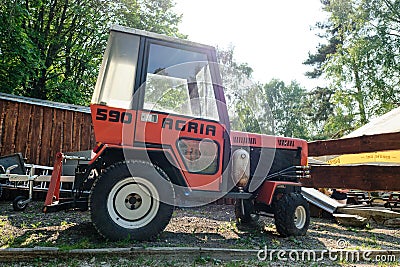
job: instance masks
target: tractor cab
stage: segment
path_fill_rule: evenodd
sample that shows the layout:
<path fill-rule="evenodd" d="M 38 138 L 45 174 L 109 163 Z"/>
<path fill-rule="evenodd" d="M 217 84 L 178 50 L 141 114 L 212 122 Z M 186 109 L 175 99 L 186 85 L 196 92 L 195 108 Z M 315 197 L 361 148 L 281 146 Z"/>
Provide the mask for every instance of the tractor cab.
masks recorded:
<path fill-rule="evenodd" d="M 96 141 L 109 146 L 122 146 L 132 152 L 139 147 L 153 146 L 159 152 L 152 152 L 146 156 L 153 160 L 162 157 L 158 164 L 174 166 L 167 169 L 178 169 L 182 174 L 178 183 L 201 190 L 223 191 L 221 177 L 228 164 L 230 151 L 229 128 L 229 121 L 214 48 L 184 40 L 118 26 L 112 26 L 110 35 L 92 100 L 91 109 Z M 105 160 L 113 160 L 117 155 L 113 155 Z"/>

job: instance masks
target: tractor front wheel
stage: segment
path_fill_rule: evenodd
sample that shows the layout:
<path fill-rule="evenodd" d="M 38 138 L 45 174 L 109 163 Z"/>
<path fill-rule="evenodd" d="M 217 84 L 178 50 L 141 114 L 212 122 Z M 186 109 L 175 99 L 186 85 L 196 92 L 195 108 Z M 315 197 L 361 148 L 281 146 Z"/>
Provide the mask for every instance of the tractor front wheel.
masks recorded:
<path fill-rule="evenodd" d="M 310 212 L 308 203 L 306 199 L 299 193 L 289 193 L 284 195 L 273 203 L 274 215 L 276 228 L 279 234 L 284 237 L 291 236 L 296 236 L 305 235 L 308 229 L 310 221 Z"/>
<path fill-rule="evenodd" d="M 101 235 L 110 240 L 122 240 L 126 239 L 139 240 L 147 240 L 152 238 L 164 230 L 166 226 L 169 222 L 173 211 L 174 191 L 172 185 L 167 176 L 161 169 L 147 162 L 139 161 L 129 161 L 115 164 L 109 167 L 96 181 L 93 185 L 89 201 L 92 223 Z"/>
<path fill-rule="evenodd" d="M 235 203 L 235 214 L 236 220 L 239 225 L 246 226 L 256 226 L 259 220 L 259 215 L 254 213 L 254 204 L 252 200 L 244 199 L 237 199 Z"/>

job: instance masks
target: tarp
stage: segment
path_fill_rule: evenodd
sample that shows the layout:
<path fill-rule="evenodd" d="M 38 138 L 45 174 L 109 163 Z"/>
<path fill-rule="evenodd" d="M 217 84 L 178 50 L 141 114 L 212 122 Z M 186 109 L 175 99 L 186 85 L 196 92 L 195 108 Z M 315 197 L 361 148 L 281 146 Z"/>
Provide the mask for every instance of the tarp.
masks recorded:
<path fill-rule="evenodd" d="M 347 138 L 356 137 L 364 135 L 373 135 L 378 134 L 400 132 L 400 106 L 383 115 L 374 119 L 370 122 L 342 138 Z M 396 150 L 394 151 L 374 152 L 370 153 L 352 154 L 343 155 L 328 159 L 327 158 L 327 163 L 334 165 L 351 164 L 374 163 L 372 162 L 381 163 L 400 163 L 400 150 Z"/>
<path fill-rule="evenodd" d="M 370 122 L 356 130 L 347 135 L 342 138 L 356 137 L 364 135 L 370 135 L 388 133 L 400 132 L 400 107 L 398 107 L 385 114 L 370 121 Z"/>

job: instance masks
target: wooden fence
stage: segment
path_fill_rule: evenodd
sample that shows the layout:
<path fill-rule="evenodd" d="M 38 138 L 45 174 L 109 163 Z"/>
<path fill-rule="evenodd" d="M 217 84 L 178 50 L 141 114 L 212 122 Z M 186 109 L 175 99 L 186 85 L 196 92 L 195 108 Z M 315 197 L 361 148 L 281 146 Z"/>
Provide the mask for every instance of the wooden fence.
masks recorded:
<path fill-rule="evenodd" d="M 89 108 L 52 102 L 9 95 L 0 93 L 0 156 L 20 152 L 26 158 L 26 162 L 36 164 L 52 166 L 54 157 L 57 152 L 68 152 L 86 150 L 92 149 L 95 142 L 94 135 Z"/>

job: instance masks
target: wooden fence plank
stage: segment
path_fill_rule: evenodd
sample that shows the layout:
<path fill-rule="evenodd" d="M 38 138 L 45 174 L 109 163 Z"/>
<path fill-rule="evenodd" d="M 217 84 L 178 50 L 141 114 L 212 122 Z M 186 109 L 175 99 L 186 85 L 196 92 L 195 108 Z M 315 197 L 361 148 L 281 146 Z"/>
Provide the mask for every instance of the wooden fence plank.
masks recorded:
<path fill-rule="evenodd" d="M 4 129 L 5 128 L 4 126 L 5 112 L 7 103 L 8 102 L 4 100 L 0 100 L 0 155 L 4 155 L 3 150 L 5 136 Z"/>
<path fill-rule="evenodd" d="M 61 152 L 62 150 L 63 129 L 64 119 L 64 115 L 62 110 L 54 109 L 53 112 L 53 123 L 52 128 L 51 143 L 50 158 L 54 158 L 57 152 Z"/>
<path fill-rule="evenodd" d="M 81 114 L 84 116 L 82 116 L 81 135 L 81 149 L 79 150 L 87 150 L 92 149 L 91 144 L 91 136 L 90 138 L 91 130 L 91 122 L 87 117 L 89 116 L 85 116 L 88 114 Z"/>
<path fill-rule="evenodd" d="M 73 151 L 73 141 L 74 143 L 73 134 L 73 126 L 74 112 L 70 111 L 65 111 L 64 114 L 64 128 L 63 135 L 64 133 L 63 144 L 63 152 L 69 152 Z"/>
<path fill-rule="evenodd" d="M 80 113 L 74 113 L 74 117 L 73 119 L 74 123 L 73 128 L 73 140 L 74 140 L 72 148 L 73 148 L 73 151 L 78 151 L 80 150 L 81 138 L 80 133 L 81 135 L 81 124 L 82 114 Z"/>
<path fill-rule="evenodd" d="M 15 143 L 16 129 L 18 117 L 18 103 L 8 102 L 6 108 L 6 112 L 4 120 L 4 133 L 5 135 L 4 142 L 3 146 L 5 151 L 9 151 L 10 154 L 16 152 L 15 149 Z"/>
<path fill-rule="evenodd" d="M 32 112 L 31 123 L 30 127 L 31 131 L 30 138 L 29 142 L 30 146 L 29 154 L 27 154 L 27 162 L 32 163 L 39 164 L 40 162 L 40 154 L 42 142 L 43 117 L 43 108 L 39 106 L 33 105 Z"/>
<path fill-rule="evenodd" d="M 95 146 L 96 142 L 95 137 L 94 129 L 92 121 L 91 114 L 86 114 L 86 116 L 85 120 L 90 122 L 90 149 L 91 149 Z"/>
<path fill-rule="evenodd" d="M 53 123 L 53 108 L 43 107 L 43 119 L 42 136 L 41 149 L 40 151 L 39 164 L 44 165 L 49 162 L 50 162 L 52 166 L 53 158 L 55 154 L 50 152 L 51 144 L 51 138 Z"/>
<path fill-rule="evenodd" d="M 32 105 L 27 104 L 19 103 L 19 107 L 18 118 L 16 128 L 15 151 L 17 152 L 21 152 L 24 157 L 26 157 L 28 148 L 29 138 L 26 138 L 29 136 L 30 128 L 29 130 L 30 124 L 31 113 Z"/>

